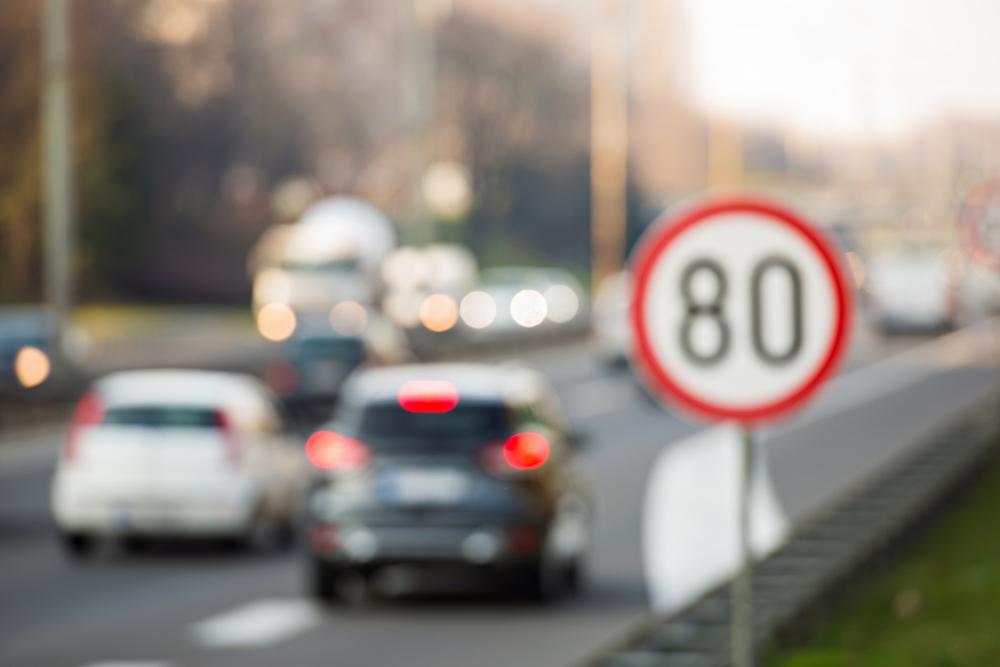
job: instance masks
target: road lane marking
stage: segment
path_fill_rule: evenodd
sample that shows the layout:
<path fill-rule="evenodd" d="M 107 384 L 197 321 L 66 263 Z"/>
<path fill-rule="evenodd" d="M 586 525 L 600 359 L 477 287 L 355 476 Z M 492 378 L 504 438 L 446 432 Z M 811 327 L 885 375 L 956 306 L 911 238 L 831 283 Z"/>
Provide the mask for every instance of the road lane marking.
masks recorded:
<path fill-rule="evenodd" d="M 312 601 L 301 599 L 263 599 L 246 604 L 194 624 L 190 631 L 196 643 L 205 648 L 250 648 L 274 645 L 292 638 L 318 626 L 322 619 L 322 614 Z"/>
<path fill-rule="evenodd" d="M 160 661 L 104 661 L 96 663 L 90 663 L 82 667 L 172 667 L 173 663 Z"/>

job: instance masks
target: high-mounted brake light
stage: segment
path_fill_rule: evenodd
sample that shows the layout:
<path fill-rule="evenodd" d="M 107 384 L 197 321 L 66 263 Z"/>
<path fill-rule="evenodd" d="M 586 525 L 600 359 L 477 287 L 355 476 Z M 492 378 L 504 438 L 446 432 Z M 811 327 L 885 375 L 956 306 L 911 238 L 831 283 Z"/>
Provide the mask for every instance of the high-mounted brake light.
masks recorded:
<path fill-rule="evenodd" d="M 77 404 L 64 448 L 64 458 L 68 461 L 73 461 L 78 455 L 79 440 L 81 432 L 87 428 L 98 425 L 104 420 L 105 408 L 97 394 L 93 392 L 88 392 L 81 398 Z"/>
<path fill-rule="evenodd" d="M 458 389 L 448 381 L 422 380 L 412 380 L 404 383 L 399 390 L 397 398 L 399 404 L 405 411 L 417 413 L 447 413 L 454 409 L 459 401 Z"/>
<path fill-rule="evenodd" d="M 305 445 L 305 452 L 308 459 L 315 467 L 326 470 L 357 470 L 365 467 L 370 460 L 371 456 L 367 446 L 362 442 L 331 431 L 319 431 L 310 436 Z"/>

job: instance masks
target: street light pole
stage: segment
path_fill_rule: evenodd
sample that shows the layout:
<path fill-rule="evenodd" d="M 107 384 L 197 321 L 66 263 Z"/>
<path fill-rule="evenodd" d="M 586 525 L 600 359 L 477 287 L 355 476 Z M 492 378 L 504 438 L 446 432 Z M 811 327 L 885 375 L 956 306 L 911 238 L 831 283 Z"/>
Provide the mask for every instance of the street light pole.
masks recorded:
<path fill-rule="evenodd" d="M 435 50 L 435 30 L 451 11 L 451 0 L 407 0 L 404 4 L 407 38 L 406 70 L 404 75 L 403 110 L 410 143 L 409 167 L 411 183 L 409 209 L 410 224 L 415 228 L 410 240 L 432 243 L 436 236 L 435 222 L 427 207 L 423 197 L 422 184 L 428 164 L 429 129 L 433 115 L 436 73 Z"/>
<path fill-rule="evenodd" d="M 628 111 L 625 55 L 622 34 L 621 10 L 622 0 L 594 0 L 591 21 L 591 159 L 590 167 L 591 199 L 592 287 L 594 291 L 604 277 L 621 269 L 624 262 L 627 206 Z"/>
<path fill-rule="evenodd" d="M 70 71 L 69 0 L 45 0 L 41 29 L 42 33 L 44 77 L 43 108 L 43 188 L 45 275 L 45 298 L 57 321 L 60 345 L 67 322 L 71 301 L 71 244 L 74 209 L 72 162 L 72 131 Z"/>

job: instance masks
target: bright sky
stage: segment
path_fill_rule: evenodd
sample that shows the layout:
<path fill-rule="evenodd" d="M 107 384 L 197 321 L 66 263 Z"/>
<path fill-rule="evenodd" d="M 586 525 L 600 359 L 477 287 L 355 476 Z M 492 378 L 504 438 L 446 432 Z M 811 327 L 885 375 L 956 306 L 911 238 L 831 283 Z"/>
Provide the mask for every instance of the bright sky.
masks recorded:
<path fill-rule="evenodd" d="M 946 111 L 1000 115 L 1000 0 L 682 0 L 687 19 L 694 94 L 709 109 L 758 121 L 776 121 L 805 132 L 829 136 L 892 136 L 908 130 L 915 124 Z"/>

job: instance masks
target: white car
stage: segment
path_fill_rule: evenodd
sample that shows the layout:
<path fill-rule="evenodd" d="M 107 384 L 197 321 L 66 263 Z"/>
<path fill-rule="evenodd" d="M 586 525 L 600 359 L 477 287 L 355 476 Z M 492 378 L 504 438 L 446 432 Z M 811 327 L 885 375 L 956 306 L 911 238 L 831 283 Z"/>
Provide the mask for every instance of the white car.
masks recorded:
<path fill-rule="evenodd" d="M 87 556 L 101 537 L 206 536 L 236 538 L 256 545 L 264 535 L 286 535 L 297 515 L 304 481 L 304 457 L 287 428 L 280 409 L 265 386 L 253 377 L 226 373 L 179 370 L 117 372 L 98 381 L 80 401 L 54 476 L 51 499 L 54 517 L 69 554 Z"/>
<path fill-rule="evenodd" d="M 905 250 L 873 256 L 869 262 L 867 283 L 870 317 L 884 333 L 936 331 L 952 328 L 960 323 L 959 291 L 946 263 L 942 262 L 940 253 L 929 250 Z"/>
<path fill-rule="evenodd" d="M 485 270 L 482 274 L 479 289 L 491 297 L 496 307 L 496 316 L 486 328 L 478 331 L 478 335 L 493 333 L 501 335 L 523 332 L 533 328 L 548 329 L 577 325 L 587 317 L 582 287 L 573 275 L 563 269 L 538 267 L 498 267 Z"/>

